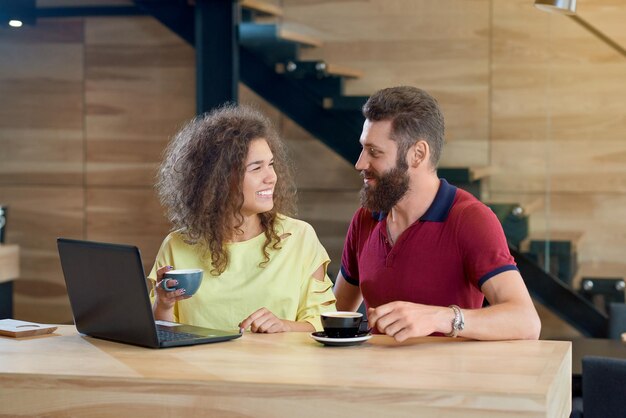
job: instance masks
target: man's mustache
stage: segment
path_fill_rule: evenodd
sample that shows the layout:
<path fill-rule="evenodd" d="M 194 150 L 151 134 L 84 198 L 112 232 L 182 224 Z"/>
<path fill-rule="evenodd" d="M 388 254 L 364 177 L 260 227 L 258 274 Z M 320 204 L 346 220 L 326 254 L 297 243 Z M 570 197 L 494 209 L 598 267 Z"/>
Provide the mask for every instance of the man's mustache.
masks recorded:
<path fill-rule="evenodd" d="M 360 172 L 360 176 L 363 178 L 372 178 L 376 180 L 379 180 L 379 176 L 372 172 L 367 170 L 363 170 Z"/>

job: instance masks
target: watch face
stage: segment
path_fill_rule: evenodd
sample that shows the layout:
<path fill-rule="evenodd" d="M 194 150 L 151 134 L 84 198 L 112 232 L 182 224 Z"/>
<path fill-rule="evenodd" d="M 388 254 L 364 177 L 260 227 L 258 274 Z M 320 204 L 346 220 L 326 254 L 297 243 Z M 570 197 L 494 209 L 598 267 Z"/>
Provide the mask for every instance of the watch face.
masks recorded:
<path fill-rule="evenodd" d="M 461 317 L 460 319 L 456 325 L 458 330 L 463 330 L 464 328 L 464 321 Z"/>
<path fill-rule="evenodd" d="M 464 328 L 464 318 L 461 310 L 458 306 L 454 305 L 449 306 L 453 309 L 455 315 L 453 320 L 452 323 L 452 329 L 453 329 L 452 333 L 453 333 L 455 337 L 458 331 L 462 331 Z"/>

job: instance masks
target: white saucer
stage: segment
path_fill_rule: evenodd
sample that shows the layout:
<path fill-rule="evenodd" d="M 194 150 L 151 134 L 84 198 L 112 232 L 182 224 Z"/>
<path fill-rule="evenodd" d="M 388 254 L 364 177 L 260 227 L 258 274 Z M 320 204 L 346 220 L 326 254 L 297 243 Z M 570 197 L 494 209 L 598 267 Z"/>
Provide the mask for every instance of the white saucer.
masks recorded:
<path fill-rule="evenodd" d="M 366 341 L 370 339 L 373 336 L 367 332 L 361 332 L 354 337 L 342 338 L 335 338 L 327 337 L 323 331 L 315 332 L 310 334 L 311 338 L 325 345 L 330 346 L 347 346 L 356 345 Z"/>

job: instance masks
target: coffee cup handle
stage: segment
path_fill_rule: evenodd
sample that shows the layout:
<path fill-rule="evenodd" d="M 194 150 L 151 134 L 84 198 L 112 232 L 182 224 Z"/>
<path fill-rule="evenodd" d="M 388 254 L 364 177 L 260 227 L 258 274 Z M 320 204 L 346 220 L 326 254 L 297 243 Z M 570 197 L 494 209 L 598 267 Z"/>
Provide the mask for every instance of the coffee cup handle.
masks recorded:
<path fill-rule="evenodd" d="M 168 292 L 173 291 L 177 289 L 174 287 L 168 287 L 166 281 L 167 283 L 168 278 L 164 278 L 161 282 L 161 288 Z"/>

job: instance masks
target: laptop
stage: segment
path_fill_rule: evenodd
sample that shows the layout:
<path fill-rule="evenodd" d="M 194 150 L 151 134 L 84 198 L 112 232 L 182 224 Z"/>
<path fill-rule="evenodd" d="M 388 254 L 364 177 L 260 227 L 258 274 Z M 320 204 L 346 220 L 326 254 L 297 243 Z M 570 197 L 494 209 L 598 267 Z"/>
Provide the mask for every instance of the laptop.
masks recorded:
<path fill-rule="evenodd" d="M 162 321 L 155 321 L 149 297 L 147 280 L 144 271 L 139 250 L 136 246 L 94 242 L 62 238 L 57 238 L 60 259 L 76 327 L 79 332 L 88 336 L 130 344 L 154 348 L 159 348 L 211 343 L 234 339 L 241 336 L 239 330 L 233 331 L 220 330 Z"/>

